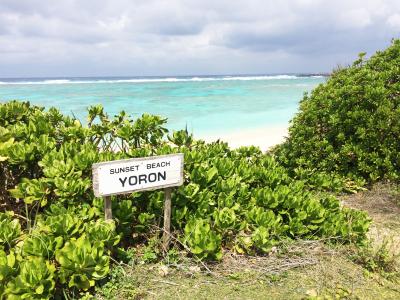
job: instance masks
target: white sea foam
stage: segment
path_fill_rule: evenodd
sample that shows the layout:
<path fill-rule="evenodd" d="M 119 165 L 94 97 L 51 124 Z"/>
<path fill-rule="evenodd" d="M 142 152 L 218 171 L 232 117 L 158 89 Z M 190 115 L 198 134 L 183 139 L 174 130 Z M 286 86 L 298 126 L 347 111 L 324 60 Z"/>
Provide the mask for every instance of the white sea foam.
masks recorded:
<path fill-rule="evenodd" d="M 56 84 L 66 84 L 75 83 L 75 82 L 68 80 L 44 80 L 42 81 L 0 81 L 0 85 L 33 85 L 37 84 L 37 85 Z"/>
<path fill-rule="evenodd" d="M 66 84 L 71 83 L 71 81 L 66 79 L 56 79 L 52 80 L 44 80 L 43 83 L 46 84 Z"/>
<path fill-rule="evenodd" d="M 229 76 L 207 77 L 194 77 L 190 78 L 182 77 L 156 78 L 143 78 L 121 79 L 86 79 L 88 80 L 81 79 L 77 80 L 65 79 L 50 79 L 34 81 L 0 81 L 0 85 L 28 85 L 63 84 L 86 84 L 109 83 L 150 83 L 173 82 L 191 82 L 214 81 L 236 81 L 269 80 L 296 79 L 300 79 L 305 77 L 301 77 L 293 75 L 261 75 L 259 76 Z M 324 76 L 309 76 L 315 78 L 319 78 Z"/>

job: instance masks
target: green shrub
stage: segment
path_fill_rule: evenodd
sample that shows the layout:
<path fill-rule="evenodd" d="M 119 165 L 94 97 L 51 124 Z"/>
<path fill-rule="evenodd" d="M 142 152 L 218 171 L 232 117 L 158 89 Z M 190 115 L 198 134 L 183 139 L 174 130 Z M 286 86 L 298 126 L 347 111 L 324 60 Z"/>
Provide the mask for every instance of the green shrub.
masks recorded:
<path fill-rule="evenodd" d="M 288 140 L 278 147 L 275 152 L 280 162 L 291 169 L 293 173 L 304 169 L 314 173 L 324 172 L 333 173 L 362 184 L 363 180 L 374 181 L 381 179 L 387 179 L 396 180 L 400 178 L 400 56 L 400 40 L 394 40 L 391 46 L 382 52 L 378 52 L 366 61 L 363 53 L 351 66 L 335 70 L 326 82 L 313 90 L 310 95 L 306 94 L 300 104 L 300 111 L 291 122 Z"/>
<path fill-rule="evenodd" d="M 85 232 L 87 232 L 90 241 L 95 242 L 100 242 L 110 248 L 118 244 L 120 240 L 120 236 L 116 234 L 115 222 L 111 221 L 107 221 L 100 219 L 94 222 L 92 221 L 86 224 Z"/>
<path fill-rule="evenodd" d="M 44 232 L 37 230 L 36 232 L 32 232 L 28 237 L 24 239 L 22 247 L 22 255 L 27 257 L 30 256 L 39 256 L 49 260 L 53 258 L 56 250 L 60 248 L 63 244 L 63 238 L 60 236 L 56 237 L 48 234 Z"/>
<path fill-rule="evenodd" d="M 5 288 L 9 280 L 15 277 L 17 271 L 15 254 L 11 253 L 7 255 L 5 251 L 1 250 L 0 251 L 0 299 L 3 294 L 5 290 Z"/>
<path fill-rule="evenodd" d="M 221 236 L 214 232 L 211 228 L 209 220 L 198 219 L 194 219 L 189 221 L 186 225 L 184 230 L 185 236 L 185 243 L 187 243 L 191 249 L 191 252 L 200 258 L 214 258 L 218 260 L 222 258 L 221 240 Z"/>
<path fill-rule="evenodd" d="M 20 237 L 21 233 L 21 226 L 18 219 L 13 218 L 13 213 L 1 213 L 0 211 L 0 246 L 3 246 L 9 248 L 16 244 L 18 238 Z"/>
<path fill-rule="evenodd" d="M 75 287 L 78 289 L 86 290 L 95 285 L 95 281 L 103 278 L 108 274 L 109 268 L 109 256 L 104 251 L 104 246 L 102 242 L 97 241 L 91 242 L 89 238 L 84 234 L 77 239 L 73 238 L 65 244 L 63 248 L 56 251 L 55 257 L 60 266 L 59 276 L 61 283 L 68 283 L 68 287 Z"/>
<path fill-rule="evenodd" d="M 0 105 L 0 131 L 5 134 L 0 140 L 0 191 L 10 191 L 0 195 L 5 207 L 14 213 L 0 213 L 0 247 L 5 253 L 0 253 L 0 272 L 8 293 L 18 297 L 45 298 L 61 294 L 73 297 L 89 291 L 109 274 L 111 255 L 125 256 L 123 248 L 144 249 L 142 261 L 150 262 L 158 259 L 162 253 L 159 246 L 160 232 L 156 230 L 161 222 L 164 195 L 162 191 L 136 193 L 112 197 L 114 222 L 104 222 L 103 200 L 94 196 L 91 186 L 92 164 L 97 162 L 128 158 L 183 152 L 185 159 L 184 184 L 172 192 L 172 228 L 177 239 L 192 254 L 201 259 L 220 260 L 225 249 L 250 254 L 265 254 L 282 239 L 334 237 L 344 242 L 358 242 L 364 239 L 370 222 L 365 214 L 339 207 L 339 199 L 312 192 L 341 184 L 340 178 L 332 179 L 326 174 L 313 175 L 312 180 L 303 171 L 302 176 L 295 176 L 270 154 L 263 154 L 258 148 L 246 146 L 232 151 L 225 143 L 217 142 L 209 144 L 195 140 L 185 131 L 174 132 L 166 139 L 165 119 L 145 114 L 134 121 L 123 112 L 111 119 L 99 105 L 89 108 L 88 125 L 84 126 L 78 120 L 62 115 L 55 109 L 46 110 L 26 103 L 14 101 Z M 12 253 L 16 253 L 21 262 L 12 265 Z M 39 265 L 29 276 L 28 266 L 34 268 L 32 261 Z"/>
<path fill-rule="evenodd" d="M 54 265 L 40 257 L 30 257 L 21 262 L 18 275 L 9 282 L 6 287 L 4 293 L 7 299 L 47 299 L 52 296 L 55 285 L 54 274 L 56 269 Z"/>

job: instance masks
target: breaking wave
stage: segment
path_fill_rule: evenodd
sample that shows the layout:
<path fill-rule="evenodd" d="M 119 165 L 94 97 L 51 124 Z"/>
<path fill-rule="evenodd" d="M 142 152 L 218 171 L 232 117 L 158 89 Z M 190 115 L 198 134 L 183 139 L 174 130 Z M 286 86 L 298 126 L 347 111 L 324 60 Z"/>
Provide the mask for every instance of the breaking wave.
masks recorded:
<path fill-rule="evenodd" d="M 261 75 L 259 76 L 214 76 L 206 77 L 208 76 L 200 77 L 175 77 L 153 78 L 95 78 L 63 79 L 45 79 L 41 80 L 35 79 L 26 79 L 22 80 L 14 79 L 0 81 L 0 84 L 5 85 L 31 85 L 38 84 L 36 85 L 57 84 L 87 84 L 110 83 L 150 83 L 173 82 L 192 82 L 215 81 L 240 81 L 265 80 L 300 79 L 306 77 L 316 78 L 323 77 L 314 75 L 308 76 L 284 75 Z"/>

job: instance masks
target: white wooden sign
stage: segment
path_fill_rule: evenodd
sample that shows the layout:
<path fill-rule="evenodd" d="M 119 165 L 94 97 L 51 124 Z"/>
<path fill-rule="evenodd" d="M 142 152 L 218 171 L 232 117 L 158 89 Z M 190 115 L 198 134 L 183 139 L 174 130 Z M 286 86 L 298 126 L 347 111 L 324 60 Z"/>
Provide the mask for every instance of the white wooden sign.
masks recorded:
<path fill-rule="evenodd" d="M 136 191 L 140 191 L 179 186 L 183 184 L 183 153 L 150 157 L 111 161 L 94 164 L 92 167 L 93 175 L 93 186 L 95 197 L 106 196 L 129 193 Z"/>

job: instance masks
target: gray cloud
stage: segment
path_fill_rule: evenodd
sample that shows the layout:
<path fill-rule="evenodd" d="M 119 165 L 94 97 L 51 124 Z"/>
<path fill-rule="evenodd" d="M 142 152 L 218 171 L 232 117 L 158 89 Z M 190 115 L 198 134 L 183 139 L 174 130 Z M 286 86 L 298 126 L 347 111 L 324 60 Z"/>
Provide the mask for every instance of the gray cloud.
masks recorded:
<path fill-rule="evenodd" d="M 220 1 L 202 0 L 156 0 L 140 1 L 118 0 L 62 0 L 58 1 L 32 0 L 21 1 L 0 0 L 0 77 L 21 76 L 64 76 L 201 74 L 311 72 L 329 71 L 338 64 L 349 64 L 360 51 L 374 52 L 387 46 L 393 37 L 400 37 L 400 2 L 396 0 L 346 0 L 334 1 L 312 0 L 286 0 L 280 1 L 254 0 Z"/>

